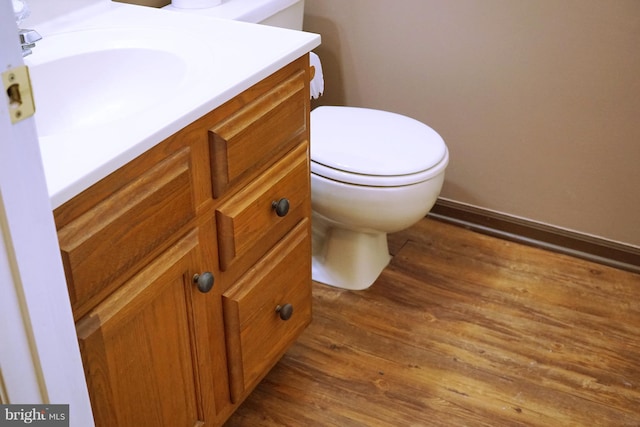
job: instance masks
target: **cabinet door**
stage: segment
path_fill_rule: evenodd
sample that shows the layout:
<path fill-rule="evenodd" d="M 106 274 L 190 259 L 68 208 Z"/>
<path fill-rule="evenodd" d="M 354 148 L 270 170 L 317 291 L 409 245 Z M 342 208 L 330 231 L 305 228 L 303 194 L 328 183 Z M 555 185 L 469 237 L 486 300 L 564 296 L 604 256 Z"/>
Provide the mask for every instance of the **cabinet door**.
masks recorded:
<path fill-rule="evenodd" d="M 311 321 L 311 266 L 309 220 L 304 219 L 279 244 L 270 251 L 229 290 L 223 294 L 223 304 L 229 368 L 231 398 L 234 403 L 239 402 L 271 368 Z M 282 310 L 286 305 L 289 312 L 285 314 Z"/>
<path fill-rule="evenodd" d="M 192 293 L 198 291 L 194 289 L 193 276 L 197 271 L 198 237 L 195 229 L 151 263 L 78 322 L 77 328 L 96 427 L 160 427 L 204 426 L 197 381 L 195 341 L 197 337 L 192 318 Z"/>

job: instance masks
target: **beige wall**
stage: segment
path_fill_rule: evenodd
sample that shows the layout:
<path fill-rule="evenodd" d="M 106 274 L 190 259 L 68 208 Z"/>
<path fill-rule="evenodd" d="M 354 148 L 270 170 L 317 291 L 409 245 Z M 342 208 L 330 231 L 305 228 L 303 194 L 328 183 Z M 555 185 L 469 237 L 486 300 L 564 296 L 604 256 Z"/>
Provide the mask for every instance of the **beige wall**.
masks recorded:
<path fill-rule="evenodd" d="M 442 135 L 450 149 L 451 160 L 442 194 L 445 198 L 629 244 L 640 246 L 640 0 L 397 0 L 306 0 L 305 30 L 322 34 L 324 44 L 316 50 L 323 62 L 326 86 L 322 104 L 361 106 L 396 111 L 426 122 Z"/>

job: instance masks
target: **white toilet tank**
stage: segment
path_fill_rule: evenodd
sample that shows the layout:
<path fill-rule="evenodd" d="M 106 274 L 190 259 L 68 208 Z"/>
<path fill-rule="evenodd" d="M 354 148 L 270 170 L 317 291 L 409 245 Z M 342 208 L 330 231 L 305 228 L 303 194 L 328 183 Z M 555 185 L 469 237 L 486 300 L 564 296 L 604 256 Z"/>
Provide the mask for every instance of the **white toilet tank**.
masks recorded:
<path fill-rule="evenodd" d="M 304 4 L 304 0 L 230 0 L 230 2 L 237 1 L 246 3 L 246 7 L 250 8 L 252 4 L 262 3 L 264 8 L 262 14 L 265 18 L 254 22 L 267 25 L 297 30 L 302 30 L 303 26 Z"/>
<path fill-rule="evenodd" d="M 222 4 L 213 7 L 200 9 L 181 9 L 171 5 L 165 7 L 166 9 L 193 13 L 246 22 L 255 23 L 297 30 L 302 30 L 304 10 L 304 0 L 223 0 Z"/>

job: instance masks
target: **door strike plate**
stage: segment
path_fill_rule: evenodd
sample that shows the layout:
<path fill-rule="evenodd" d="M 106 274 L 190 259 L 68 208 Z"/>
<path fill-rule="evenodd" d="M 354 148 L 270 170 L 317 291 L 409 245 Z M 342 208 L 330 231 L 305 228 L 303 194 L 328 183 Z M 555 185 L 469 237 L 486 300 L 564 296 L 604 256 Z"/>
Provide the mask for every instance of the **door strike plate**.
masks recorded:
<path fill-rule="evenodd" d="M 12 124 L 32 116 L 35 112 L 35 105 L 32 92 L 31 84 L 28 67 L 23 65 L 18 67 L 10 69 L 2 73 L 2 80 Z"/>

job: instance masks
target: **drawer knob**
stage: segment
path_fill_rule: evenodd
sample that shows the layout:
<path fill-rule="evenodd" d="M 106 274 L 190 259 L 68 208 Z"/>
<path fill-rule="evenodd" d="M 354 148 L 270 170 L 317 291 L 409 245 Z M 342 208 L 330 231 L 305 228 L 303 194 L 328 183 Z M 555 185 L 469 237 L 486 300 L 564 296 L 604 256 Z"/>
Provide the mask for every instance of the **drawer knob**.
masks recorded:
<path fill-rule="evenodd" d="M 275 211 L 278 216 L 282 217 L 286 216 L 289 210 L 290 204 L 289 205 L 289 200 L 285 198 L 281 198 L 280 200 L 272 202 L 272 207 Z"/>
<path fill-rule="evenodd" d="M 290 319 L 293 313 L 293 307 L 292 305 L 287 303 L 288 304 L 281 305 L 283 306 L 279 305 L 276 307 L 276 312 L 279 313 L 280 318 L 285 321 Z"/>
<path fill-rule="evenodd" d="M 207 293 L 213 288 L 214 282 L 214 278 L 213 274 L 209 272 L 206 272 L 201 274 L 195 274 L 193 277 L 193 281 L 197 286 L 198 290 L 203 293 Z"/>

